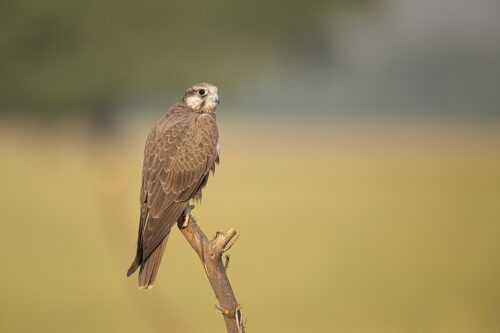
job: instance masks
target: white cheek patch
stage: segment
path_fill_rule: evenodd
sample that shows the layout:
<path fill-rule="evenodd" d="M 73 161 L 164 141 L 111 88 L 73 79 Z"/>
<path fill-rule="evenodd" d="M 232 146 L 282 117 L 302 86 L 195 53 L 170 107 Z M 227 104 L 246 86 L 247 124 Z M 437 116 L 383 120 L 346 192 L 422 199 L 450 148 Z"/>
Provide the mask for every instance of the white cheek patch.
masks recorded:
<path fill-rule="evenodd" d="M 220 156 L 223 150 L 223 148 L 221 144 L 219 143 L 217 143 L 217 148 L 216 146 L 217 154 Z"/>
<path fill-rule="evenodd" d="M 198 96 L 194 95 L 186 98 L 186 104 L 193 109 L 198 109 L 201 104 L 202 101 Z"/>

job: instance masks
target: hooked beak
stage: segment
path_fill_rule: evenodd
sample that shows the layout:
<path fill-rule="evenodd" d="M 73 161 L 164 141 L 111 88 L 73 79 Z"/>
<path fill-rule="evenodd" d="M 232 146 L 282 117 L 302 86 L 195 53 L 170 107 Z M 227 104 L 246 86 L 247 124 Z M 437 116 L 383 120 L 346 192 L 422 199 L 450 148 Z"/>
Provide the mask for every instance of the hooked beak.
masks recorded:
<path fill-rule="evenodd" d="M 219 98 L 218 93 L 216 93 L 212 94 L 209 98 L 211 100 L 217 103 L 219 102 Z"/>

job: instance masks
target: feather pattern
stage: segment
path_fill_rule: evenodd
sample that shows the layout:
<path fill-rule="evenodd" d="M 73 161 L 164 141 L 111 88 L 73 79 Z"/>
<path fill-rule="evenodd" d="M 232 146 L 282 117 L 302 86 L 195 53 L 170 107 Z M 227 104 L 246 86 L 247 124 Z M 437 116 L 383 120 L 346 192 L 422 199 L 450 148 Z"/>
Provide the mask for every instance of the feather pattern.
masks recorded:
<path fill-rule="evenodd" d="M 190 199 L 201 200 L 201 189 L 206 185 L 210 171 L 214 169 L 218 158 L 217 150 L 218 134 L 214 112 L 198 112 L 181 100 L 169 109 L 165 116 L 160 119 L 147 137 L 144 153 L 144 160 L 142 176 L 142 184 L 140 196 L 141 212 L 136 257 L 128 272 L 130 276 L 140 265 L 140 287 L 146 288 L 153 283 L 157 273 L 159 264 L 165 248 L 170 230 L 181 216 L 188 205 Z M 150 257 L 152 262 L 147 264 Z"/>

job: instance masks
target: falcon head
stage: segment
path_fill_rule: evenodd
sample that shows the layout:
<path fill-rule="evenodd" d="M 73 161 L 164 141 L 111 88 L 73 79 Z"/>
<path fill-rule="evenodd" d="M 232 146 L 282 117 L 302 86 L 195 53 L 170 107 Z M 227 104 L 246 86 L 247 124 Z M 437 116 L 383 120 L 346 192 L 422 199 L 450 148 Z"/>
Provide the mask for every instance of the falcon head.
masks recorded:
<path fill-rule="evenodd" d="M 216 86 L 206 83 L 200 83 L 193 86 L 187 90 L 183 98 L 184 102 L 192 109 L 197 112 L 202 113 L 213 113 L 219 103 L 218 90 Z"/>

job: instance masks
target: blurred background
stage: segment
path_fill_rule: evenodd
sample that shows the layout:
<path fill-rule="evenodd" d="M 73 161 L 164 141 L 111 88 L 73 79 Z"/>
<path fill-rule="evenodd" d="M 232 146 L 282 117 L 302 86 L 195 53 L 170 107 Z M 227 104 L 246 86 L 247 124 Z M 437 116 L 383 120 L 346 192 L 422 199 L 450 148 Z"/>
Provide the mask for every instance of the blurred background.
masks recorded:
<path fill-rule="evenodd" d="M 221 99 L 217 114 L 223 152 L 221 162 L 204 193 L 204 202 L 194 210 L 200 225 L 208 235 L 233 227 L 242 234 L 231 252 L 229 276 L 251 332 L 500 332 L 500 148 L 500 2 L 492 0 L 433 0 L 225 1 L 68 1 L 1 0 L 0 5 L 0 147 L 1 221 L 0 332 L 222 332 L 225 328 L 215 298 L 196 255 L 177 230 L 173 230 L 154 290 L 138 291 L 136 276 L 124 278 L 135 252 L 143 145 L 150 128 L 193 83 L 208 82 L 218 85 Z"/>

